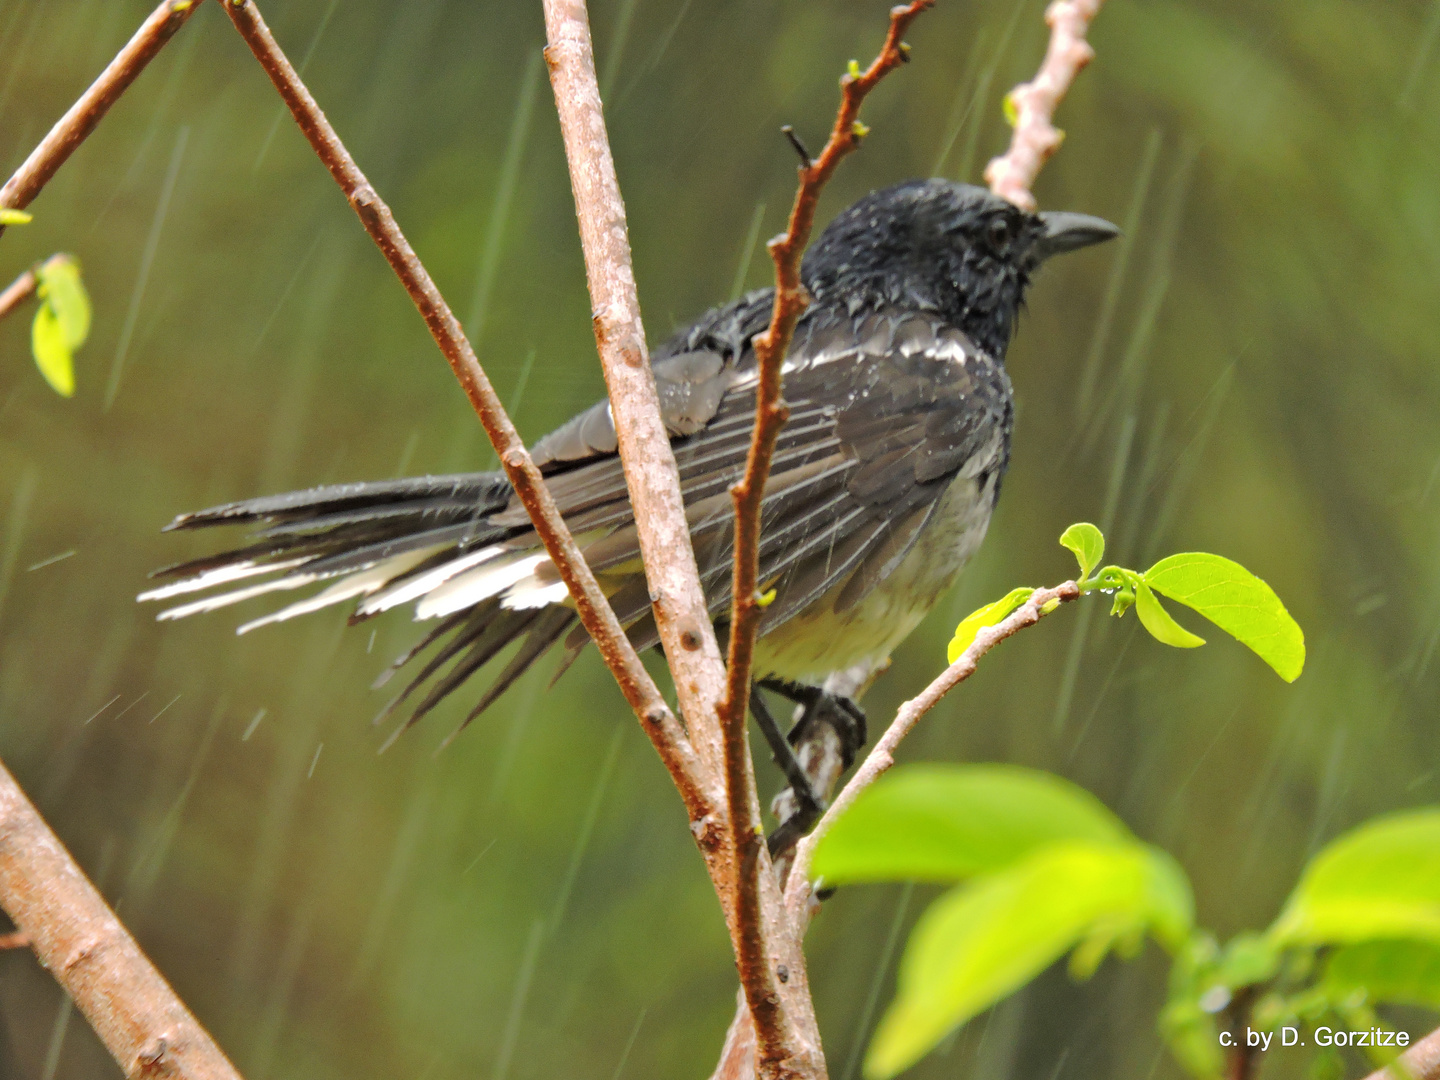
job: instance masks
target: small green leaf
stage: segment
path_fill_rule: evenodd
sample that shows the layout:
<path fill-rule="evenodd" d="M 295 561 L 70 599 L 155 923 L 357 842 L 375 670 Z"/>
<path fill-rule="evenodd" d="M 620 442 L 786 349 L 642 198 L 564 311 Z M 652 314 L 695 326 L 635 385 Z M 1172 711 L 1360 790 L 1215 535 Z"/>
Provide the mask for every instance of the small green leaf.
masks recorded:
<path fill-rule="evenodd" d="M 1147 631 L 1158 641 L 1177 648 L 1193 648 L 1206 644 L 1203 639 L 1183 628 L 1164 608 L 1144 580 L 1136 582 L 1135 605 L 1136 613 Z"/>
<path fill-rule="evenodd" d="M 1100 927 L 1114 938 L 1151 926 L 1168 941 L 1181 940 L 1189 930 L 1193 911 L 1188 882 L 1167 855 L 1137 843 L 1121 844 L 1070 843 L 1048 846 L 1008 869 L 951 891 L 929 908 L 914 931 L 901 964 L 897 997 L 880 1023 L 865 1062 L 865 1074 L 875 1080 L 891 1077 L 912 1065 L 952 1029 L 1015 991 Z"/>
<path fill-rule="evenodd" d="M 1294 681 L 1304 668 L 1305 652 L 1303 633 L 1269 585 L 1232 560 L 1208 553 L 1180 553 L 1162 560 L 1146 571 L 1142 578 L 1153 590 L 1173 600 L 1189 606 L 1252 649 L 1286 681 Z"/>
<path fill-rule="evenodd" d="M 959 624 L 947 649 L 947 659 L 952 665 L 973 642 L 980 629 L 998 624 L 1022 604 L 1036 591 L 1032 588 L 1020 587 L 1013 590 L 1004 597 L 973 612 Z"/>
<path fill-rule="evenodd" d="M 1440 808 L 1432 807 L 1384 816 L 1369 822 L 1337 839 L 1311 860 L 1269 935 L 1279 946 L 1345 944 L 1384 939 L 1408 938 L 1440 944 Z"/>
<path fill-rule="evenodd" d="M 67 345 L 72 352 L 80 348 L 87 339 L 91 324 L 91 304 L 81 279 L 80 266 L 72 256 L 57 254 L 44 262 L 38 269 L 37 296 L 49 303 L 58 320 Z"/>
<path fill-rule="evenodd" d="M 31 222 L 34 216 L 29 213 L 18 209 L 0 207 L 0 226 L 21 225 Z"/>
<path fill-rule="evenodd" d="M 1340 1001 L 1357 996 L 1370 1003 L 1411 1005 L 1440 1010 L 1440 945 L 1413 941 L 1376 941 L 1343 947 L 1330 954 L 1320 983 L 1331 1001 Z"/>
<path fill-rule="evenodd" d="M 1049 773 L 1006 765 L 919 765 L 896 768 L 865 791 L 819 842 L 811 872 L 831 884 L 901 880 L 952 882 L 1005 868 L 1044 846 L 1059 842 L 1132 843 L 1136 840 L 1123 823 L 1089 792 Z"/>
<path fill-rule="evenodd" d="M 1084 581 L 1100 563 L 1105 549 L 1105 542 L 1102 532 L 1095 526 L 1087 522 L 1073 524 L 1064 531 L 1059 540 L 1060 544 L 1075 554 L 1080 567 L 1079 580 Z"/>
<path fill-rule="evenodd" d="M 1279 968 L 1281 957 L 1273 942 L 1264 935 L 1244 931 L 1226 944 L 1217 964 L 1216 974 L 1221 983 L 1232 990 L 1264 983 L 1274 977 Z"/>
<path fill-rule="evenodd" d="M 41 303 L 32 326 L 32 350 L 38 368 L 45 379 L 56 392 L 65 397 L 74 396 L 75 384 L 72 353 L 60 321 L 48 302 Z"/>
<path fill-rule="evenodd" d="M 1013 93 L 1007 93 L 1004 98 L 1002 104 L 1002 108 L 1005 119 L 1009 126 L 1013 128 L 1017 127 L 1019 122 L 1019 116 L 1018 105 L 1014 97 Z"/>

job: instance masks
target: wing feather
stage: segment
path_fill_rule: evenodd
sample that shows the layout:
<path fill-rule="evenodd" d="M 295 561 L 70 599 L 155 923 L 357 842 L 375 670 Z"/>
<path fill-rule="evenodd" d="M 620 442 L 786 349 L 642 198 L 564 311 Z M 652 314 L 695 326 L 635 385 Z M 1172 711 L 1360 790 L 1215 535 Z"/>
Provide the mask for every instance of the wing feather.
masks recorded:
<path fill-rule="evenodd" d="M 912 549 L 952 479 L 1005 469 L 1011 418 L 1010 387 L 1001 366 L 933 316 L 879 312 L 856 318 L 844 311 L 810 311 L 799 326 L 786 368 L 785 393 L 792 412 L 778 439 L 762 509 L 760 579 L 777 594 L 761 621 L 764 634 L 829 594 L 846 611 L 884 580 Z M 143 596 L 150 600 L 236 584 L 233 590 L 187 604 L 170 617 L 324 579 L 326 590 L 249 624 L 247 628 L 359 596 L 356 619 L 411 601 L 439 622 L 376 683 L 438 645 L 377 720 L 421 696 L 403 727 L 415 723 L 513 643 L 518 649 L 460 726 L 477 716 L 557 641 L 565 637 L 563 671 L 588 641 L 567 598 L 559 601 L 558 577 L 502 474 L 474 474 L 327 487 L 234 503 L 176 518 L 172 530 L 233 523 L 257 527 L 255 543 L 157 572 L 176 580 Z M 656 353 L 655 370 L 709 610 L 722 620 L 729 602 L 734 515 L 729 489 L 742 474 L 753 425 L 755 374 L 748 342 L 768 318 L 769 293 L 757 293 L 707 316 Z M 602 402 L 536 445 L 548 486 L 636 646 L 652 646 L 656 636 L 628 492 L 607 407 Z"/>

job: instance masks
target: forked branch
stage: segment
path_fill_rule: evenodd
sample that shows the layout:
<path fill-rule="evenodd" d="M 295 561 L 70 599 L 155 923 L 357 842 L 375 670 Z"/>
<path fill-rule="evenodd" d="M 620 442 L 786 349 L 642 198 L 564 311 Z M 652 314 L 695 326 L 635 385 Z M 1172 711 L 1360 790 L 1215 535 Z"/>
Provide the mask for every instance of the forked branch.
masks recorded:
<path fill-rule="evenodd" d="M 1094 52 L 1084 36 L 1104 0 L 1054 0 L 1047 9 L 1046 20 L 1052 31 L 1043 63 L 1033 81 L 1016 86 L 1007 97 L 1007 108 L 1012 115 L 1013 135 L 1007 152 L 988 163 L 984 176 L 993 193 L 1032 213 L 1038 208 L 1032 189 L 1042 167 L 1063 141 L 1064 134 L 1053 125 L 1054 112 L 1081 70 L 1094 58 Z"/>
<path fill-rule="evenodd" d="M 317 155 L 336 180 L 364 226 L 402 282 L 482 422 L 505 471 L 574 600 L 581 619 L 670 772 L 693 820 L 703 820 L 714 809 L 706 778 L 688 738 L 631 645 L 569 531 L 544 482 L 456 318 L 384 203 L 361 171 L 277 43 L 252 0 L 225 0 L 224 9 L 282 96 Z"/>

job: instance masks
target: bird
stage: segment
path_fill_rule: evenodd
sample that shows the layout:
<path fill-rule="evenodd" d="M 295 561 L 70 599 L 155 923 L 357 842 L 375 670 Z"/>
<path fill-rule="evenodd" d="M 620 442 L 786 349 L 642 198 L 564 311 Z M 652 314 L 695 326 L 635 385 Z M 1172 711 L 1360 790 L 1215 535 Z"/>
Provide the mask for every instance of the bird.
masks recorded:
<path fill-rule="evenodd" d="M 831 220 L 803 258 L 801 278 L 811 300 L 798 322 L 782 371 L 789 416 L 778 437 L 761 511 L 759 578 L 765 599 L 753 665 L 757 681 L 810 709 L 824 705 L 853 721 L 845 752 L 864 742 L 864 714 L 848 698 L 825 689 L 834 673 L 880 667 L 954 582 L 983 541 L 1007 469 L 1015 412 L 1005 358 L 1033 275 L 1048 258 L 1110 240 L 1121 230 L 1099 217 L 1068 212 L 1029 213 L 979 187 L 943 179 L 910 180 L 866 195 Z M 556 679 L 590 641 L 563 584 L 503 472 L 478 472 L 332 485 L 230 503 L 176 517 L 165 530 L 251 526 L 248 543 L 155 571 L 165 582 L 139 595 L 142 601 L 184 600 L 157 616 L 174 620 L 275 593 L 320 586 L 313 594 L 239 625 L 238 633 L 353 601 L 352 624 L 409 605 L 429 630 L 379 676 L 377 687 L 402 669 L 411 676 L 376 719 L 407 712 L 394 735 L 423 718 L 513 643 L 519 646 L 468 711 L 460 727 L 477 717 L 554 645 L 564 650 Z M 742 475 L 753 430 L 758 373 L 752 340 L 770 324 L 774 289 L 759 289 L 707 312 L 653 350 L 651 362 L 709 613 L 723 634 L 730 604 L 734 512 L 729 489 Z M 531 455 L 619 620 L 638 650 L 659 645 L 610 408 L 603 400 L 532 444 Z"/>

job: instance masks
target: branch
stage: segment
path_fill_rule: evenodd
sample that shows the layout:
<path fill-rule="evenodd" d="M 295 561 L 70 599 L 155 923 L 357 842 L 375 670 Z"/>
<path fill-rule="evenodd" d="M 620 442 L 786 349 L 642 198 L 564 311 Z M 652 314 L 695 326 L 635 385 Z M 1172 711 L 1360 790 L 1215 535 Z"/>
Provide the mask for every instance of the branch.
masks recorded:
<path fill-rule="evenodd" d="M 769 953 L 777 927 L 766 925 L 761 900 L 761 874 L 770 875 L 748 742 L 747 714 L 755 638 L 762 613 L 758 595 L 758 555 L 762 503 L 776 439 L 790 413 L 781 396 L 782 367 L 796 324 L 810 301 L 801 281 L 801 258 L 811 236 L 818 197 L 842 159 L 857 148 L 867 129 L 857 119 L 865 98 L 884 76 L 908 59 L 908 46 L 901 40 L 908 26 L 935 0 L 914 0 L 891 9 L 889 30 L 880 53 L 864 73 L 850 72 L 841 79 L 842 99 L 830 137 L 818 158 L 800 165 L 798 186 L 786 233 L 767 244 L 776 268 L 775 298 L 769 327 L 753 341 L 759 374 L 755 423 L 744 475 L 731 490 L 735 511 L 734 567 L 725 695 L 718 715 L 724 738 L 726 788 L 730 821 L 737 852 L 736 904 L 739 932 L 735 940 L 740 977 L 755 1024 L 760 1075 L 787 1055 L 791 1037 L 784 1027 L 778 979 Z"/>
<path fill-rule="evenodd" d="M 1046 20 L 1052 30 L 1047 52 L 1035 80 L 1016 86 L 1006 98 L 1014 116 L 1012 141 L 1005 155 L 992 159 L 983 174 L 993 193 L 1033 214 L 1038 206 L 1031 190 L 1045 161 L 1058 149 L 1065 135 L 1052 124 L 1053 113 L 1080 71 L 1093 59 L 1094 53 L 1084 36 L 1104 0 L 1054 0 L 1046 11 Z"/>
<path fill-rule="evenodd" d="M 803 927 L 811 891 L 809 871 L 815 848 L 839 816 L 853 804 L 862 792 L 894 764 L 894 753 L 919 720 L 949 692 L 973 674 L 980 659 L 1001 641 L 1034 624 L 1061 604 L 1075 600 L 1081 595 L 1076 581 L 1067 581 L 1053 588 L 1037 590 L 1026 602 L 995 626 L 981 629 L 970 646 L 918 696 L 902 704 L 890 726 L 830 806 L 813 831 L 796 845 L 791 871 L 787 880 L 786 903 L 794 926 Z"/>
<path fill-rule="evenodd" d="M 713 719 L 725 679 L 718 647 L 698 573 L 675 462 L 650 366 L 632 266 L 625 214 L 604 121 L 584 0 L 543 0 L 548 45 L 544 49 L 565 146 L 591 298 L 594 331 L 607 388 L 657 628 L 674 680 L 681 712 L 703 762 L 719 777 L 721 740 Z"/>
<path fill-rule="evenodd" d="M 12 775 L 0 764 L 0 903 L 23 935 L 27 935 L 41 964 L 51 971 L 128 1076 L 161 1076 L 187 1080 L 241 1080 L 237 1071 L 137 945 L 18 786 Z"/>
<path fill-rule="evenodd" d="M 0 207 L 21 209 L 29 205 L 59 168 L 94 129 L 109 109 L 153 58 L 194 12 L 202 0 L 163 0 L 95 81 L 70 108 L 0 190 Z"/>
<path fill-rule="evenodd" d="M 33 267 L 25 271 L 0 294 L 0 319 L 2 319 L 29 297 L 35 293 L 38 285 L 38 279 Z"/>
<path fill-rule="evenodd" d="M 271 34 L 253 0 L 226 0 L 223 7 L 280 93 L 309 142 L 340 187 L 366 229 L 404 285 L 486 429 L 504 469 L 577 606 L 580 617 L 681 792 L 693 822 L 703 820 L 714 811 L 707 780 L 688 738 L 644 667 L 579 550 L 534 463 L 456 319 L 385 204 L 362 173 Z"/>
<path fill-rule="evenodd" d="M 1415 1044 L 1395 1061 L 1369 1075 L 1365 1080 L 1440 1080 L 1440 1029 L 1436 1029 Z"/>

